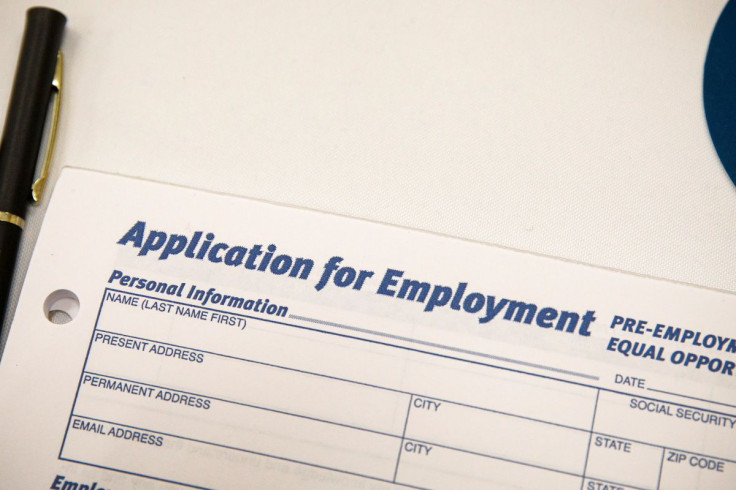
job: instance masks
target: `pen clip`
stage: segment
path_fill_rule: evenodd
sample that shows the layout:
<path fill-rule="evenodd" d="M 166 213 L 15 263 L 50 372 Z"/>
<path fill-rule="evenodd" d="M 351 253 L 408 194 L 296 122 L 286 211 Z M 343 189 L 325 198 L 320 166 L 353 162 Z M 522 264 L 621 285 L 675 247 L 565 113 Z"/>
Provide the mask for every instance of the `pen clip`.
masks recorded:
<path fill-rule="evenodd" d="M 46 152 L 39 176 L 32 185 L 32 197 L 35 202 L 39 202 L 44 191 L 55 145 L 61 101 L 62 91 L 63 57 L 61 50 L 57 55 L 57 61 L 53 79 L 52 86 L 56 91 L 52 114 L 51 124 Z"/>

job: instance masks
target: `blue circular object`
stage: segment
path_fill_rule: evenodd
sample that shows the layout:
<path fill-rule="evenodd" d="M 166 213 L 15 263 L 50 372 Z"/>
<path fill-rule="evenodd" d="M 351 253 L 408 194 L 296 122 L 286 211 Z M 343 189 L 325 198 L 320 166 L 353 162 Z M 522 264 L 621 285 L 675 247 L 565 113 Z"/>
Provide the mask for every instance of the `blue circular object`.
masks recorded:
<path fill-rule="evenodd" d="M 704 68 L 703 95 L 705 114 L 712 141 L 723 166 L 733 182 L 736 184 L 736 0 L 729 0 L 722 12 L 715 26 L 710 42 Z"/>

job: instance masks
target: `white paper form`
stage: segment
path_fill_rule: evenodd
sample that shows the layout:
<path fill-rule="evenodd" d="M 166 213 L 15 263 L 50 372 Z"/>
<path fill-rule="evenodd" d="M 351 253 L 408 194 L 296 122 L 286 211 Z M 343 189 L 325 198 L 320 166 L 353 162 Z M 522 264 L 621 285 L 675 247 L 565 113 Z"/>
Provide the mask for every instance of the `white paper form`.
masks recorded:
<path fill-rule="evenodd" d="M 102 489 L 143 488 L 550 488 L 575 489 L 732 488 L 736 487 L 736 296 L 405 229 L 277 205 L 68 168 L 58 181 L 35 252 L 0 368 L 1 488 Z M 47 320 L 47 310 L 67 312 L 74 319 L 60 325 Z"/>

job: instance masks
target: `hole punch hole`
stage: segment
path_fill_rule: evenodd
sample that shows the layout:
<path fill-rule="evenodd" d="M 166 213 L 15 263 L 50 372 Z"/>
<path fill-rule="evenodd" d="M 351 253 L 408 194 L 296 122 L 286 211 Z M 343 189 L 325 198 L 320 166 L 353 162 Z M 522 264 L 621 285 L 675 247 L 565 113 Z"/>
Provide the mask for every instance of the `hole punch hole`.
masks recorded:
<path fill-rule="evenodd" d="M 71 322 L 76 316 L 79 310 L 80 305 L 78 297 L 71 291 L 62 289 L 52 292 L 46 299 L 43 306 L 45 316 L 51 323 L 58 324 L 65 324 Z"/>

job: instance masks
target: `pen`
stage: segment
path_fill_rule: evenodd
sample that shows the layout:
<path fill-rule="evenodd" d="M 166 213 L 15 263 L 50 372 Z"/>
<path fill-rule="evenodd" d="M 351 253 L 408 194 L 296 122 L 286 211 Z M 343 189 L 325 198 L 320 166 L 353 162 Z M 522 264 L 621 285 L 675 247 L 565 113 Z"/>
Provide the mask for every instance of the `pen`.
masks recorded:
<path fill-rule="evenodd" d="M 0 322 L 5 316 L 21 234 L 25 221 L 26 209 L 30 200 L 39 201 L 42 195 L 54 144 L 60 101 L 62 58 L 59 50 L 66 20 L 64 15 L 52 9 L 35 6 L 27 11 L 25 29 L 0 145 Z M 37 180 L 33 182 L 39 152 L 51 96 L 55 90 L 56 94 L 49 136 L 49 142 L 44 161 Z"/>

